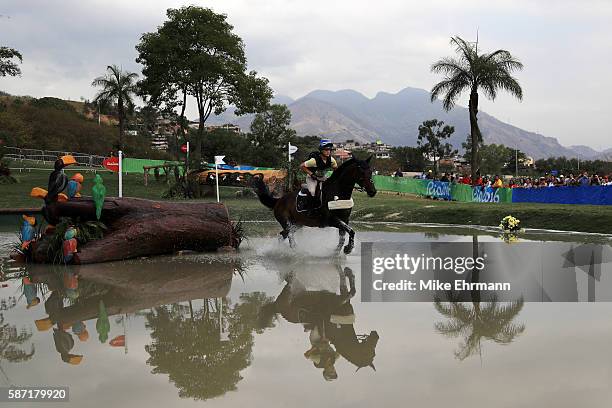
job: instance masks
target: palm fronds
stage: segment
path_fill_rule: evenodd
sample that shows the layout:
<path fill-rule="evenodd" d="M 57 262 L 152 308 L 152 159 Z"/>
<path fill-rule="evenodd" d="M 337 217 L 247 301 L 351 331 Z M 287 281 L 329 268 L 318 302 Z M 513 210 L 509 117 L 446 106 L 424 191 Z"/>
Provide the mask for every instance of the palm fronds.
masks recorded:
<path fill-rule="evenodd" d="M 488 53 L 478 54 L 476 46 L 458 37 L 451 37 L 451 45 L 455 46 L 457 57 L 445 57 L 431 65 L 431 72 L 444 75 L 443 80 L 434 85 L 431 91 L 431 97 L 432 101 L 443 95 L 443 106 L 445 110 L 450 110 L 455 104 L 460 94 L 465 91 L 473 92 L 481 89 L 489 99 L 494 100 L 499 90 L 503 90 L 521 100 L 523 96 L 522 88 L 512 73 L 523 68 L 523 64 L 508 51 L 501 49 Z"/>

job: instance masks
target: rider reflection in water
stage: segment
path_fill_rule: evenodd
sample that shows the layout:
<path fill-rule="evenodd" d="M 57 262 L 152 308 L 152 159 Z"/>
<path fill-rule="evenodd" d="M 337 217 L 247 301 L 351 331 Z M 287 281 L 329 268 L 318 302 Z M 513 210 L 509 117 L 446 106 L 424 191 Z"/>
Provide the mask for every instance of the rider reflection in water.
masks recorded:
<path fill-rule="evenodd" d="M 355 294 L 354 276 L 350 268 L 338 269 L 340 280 L 340 294 L 323 290 L 313 291 L 307 290 L 303 283 L 299 281 L 293 273 L 286 278 L 287 283 L 275 301 L 264 314 L 274 314 L 279 313 L 289 322 L 302 324 L 305 332 L 309 332 L 310 348 L 304 353 L 304 357 L 311 361 L 316 368 L 321 369 L 323 377 L 328 381 L 336 380 L 338 376 L 335 365 L 340 355 L 358 368 L 367 367 L 374 369 L 373 361 L 379 337 L 377 331 L 372 331 L 367 335 L 357 335 L 354 328 L 355 316 L 350 300 Z M 347 278 L 350 286 L 347 288 L 346 282 Z"/>

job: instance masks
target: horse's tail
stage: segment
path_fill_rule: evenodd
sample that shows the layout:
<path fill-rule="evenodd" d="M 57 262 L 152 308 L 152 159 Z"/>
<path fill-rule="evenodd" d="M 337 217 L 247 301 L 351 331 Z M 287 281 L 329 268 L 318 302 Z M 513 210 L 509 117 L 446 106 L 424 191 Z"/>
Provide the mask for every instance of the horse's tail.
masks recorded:
<path fill-rule="evenodd" d="M 256 177 L 253 182 L 253 186 L 256 193 L 261 203 L 267 207 L 271 209 L 275 207 L 276 203 L 278 202 L 278 198 L 274 198 L 270 193 L 264 181 L 260 177 Z"/>

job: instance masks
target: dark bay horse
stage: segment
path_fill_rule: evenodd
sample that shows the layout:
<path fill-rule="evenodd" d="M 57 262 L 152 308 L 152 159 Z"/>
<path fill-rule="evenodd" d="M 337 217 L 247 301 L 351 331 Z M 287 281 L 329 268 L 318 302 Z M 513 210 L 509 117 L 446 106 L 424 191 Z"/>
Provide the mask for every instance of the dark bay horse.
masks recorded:
<path fill-rule="evenodd" d="M 372 171 L 370 165 L 371 156 L 366 160 L 360 160 L 353 158 L 340 165 L 327 180 L 322 183 L 322 206 L 317 212 L 298 212 L 296 206 L 297 197 L 299 190 L 294 191 L 279 198 L 272 197 L 262 179 L 255 179 L 254 184 L 255 190 L 262 204 L 273 210 L 276 219 L 283 229 L 280 234 L 284 239 L 288 238 L 292 248 L 296 245 L 293 236 L 294 231 L 301 226 L 318 227 L 334 227 L 339 229 L 339 241 L 337 251 L 344 245 L 346 232 L 349 236 L 349 242 L 344 248 L 344 253 L 349 254 L 353 249 L 355 232 L 349 225 L 349 219 L 352 208 L 332 210 L 328 210 L 328 202 L 336 200 L 350 200 L 356 184 L 367 192 L 369 197 L 375 197 L 376 191 L 372 178 Z"/>

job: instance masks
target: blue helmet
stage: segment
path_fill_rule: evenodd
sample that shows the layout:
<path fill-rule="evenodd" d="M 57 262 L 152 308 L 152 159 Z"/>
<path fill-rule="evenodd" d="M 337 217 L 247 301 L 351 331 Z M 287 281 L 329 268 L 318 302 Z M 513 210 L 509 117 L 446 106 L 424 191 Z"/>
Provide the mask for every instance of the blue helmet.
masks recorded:
<path fill-rule="evenodd" d="M 333 145 L 332 141 L 329 139 L 321 139 L 319 145 L 319 150 L 323 150 L 327 148 L 333 149 L 334 146 Z"/>

